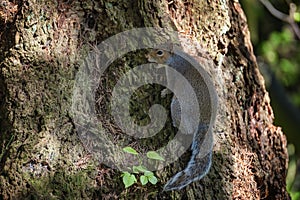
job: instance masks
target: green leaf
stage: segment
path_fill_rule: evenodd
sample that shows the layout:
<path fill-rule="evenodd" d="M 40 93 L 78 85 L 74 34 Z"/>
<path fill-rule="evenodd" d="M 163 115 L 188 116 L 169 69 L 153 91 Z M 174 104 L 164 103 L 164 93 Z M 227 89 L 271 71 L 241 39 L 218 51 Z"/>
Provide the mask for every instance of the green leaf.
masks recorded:
<path fill-rule="evenodd" d="M 290 195 L 291 195 L 291 199 L 299 199 L 300 197 L 300 192 L 291 192 Z"/>
<path fill-rule="evenodd" d="M 159 154 L 154 151 L 150 151 L 148 152 L 147 153 L 147 157 L 151 159 L 164 161 L 164 158 L 159 155 Z"/>
<path fill-rule="evenodd" d="M 144 172 L 148 171 L 144 166 L 140 165 L 138 166 L 133 166 L 133 172 L 135 173 Z"/>
<path fill-rule="evenodd" d="M 286 28 L 282 30 L 281 35 L 281 42 L 279 43 L 284 44 L 284 42 L 287 43 L 292 42 L 294 37 L 292 31 L 290 29 L 286 29 Z"/>
<path fill-rule="evenodd" d="M 282 35 L 278 32 L 272 32 L 270 36 L 270 40 L 269 38 L 270 41 L 272 46 L 276 48 L 278 47 L 281 42 L 282 38 Z"/>
<path fill-rule="evenodd" d="M 137 168 L 137 166 L 133 166 L 132 169 L 133 169 L 133 173 L 139 173 L 140 172 Z"/>
<path fill-rule="evenodd" d="M 138 152 L 134 149 L 131 147 L 127 147 L 123 148 L 123 151 L 134 155 L 138 155 Z"/>
<path fill-rule="evenodd" d="M 146 171 L 145 170 L 144 175 L 148 177 L 153 176 L 154 176 L 154 173 L 150 171 Z"/>
<path fill-rule="evenodd" d="M 122 176 L 123 176 L 123 183 L 125 186 L 125 188 L 127 188 L 131 186 L 132 185 L 137 182 L 135 175 L 131 174 L 128 172 L 124 172 Z"/>
<path fill-rule="evenodd" d="M 146 185 L 148 182 L 148 177 L 144 176 L 143 174 L 140 178 L 140 183 L 141 181 L 142 185 Z"/>
<path fill-rule="evenodd" d="M 294 15 L 294 19 L 296 22 L 300 22 L 300 12 L 295 12 Z"/>
<path fill-rule="evenodd" d="M 158 180 L 154 175 L 149 177 L 148 178 L 149 182 L 151 182 L 154 186 L 158 181 Z"/>

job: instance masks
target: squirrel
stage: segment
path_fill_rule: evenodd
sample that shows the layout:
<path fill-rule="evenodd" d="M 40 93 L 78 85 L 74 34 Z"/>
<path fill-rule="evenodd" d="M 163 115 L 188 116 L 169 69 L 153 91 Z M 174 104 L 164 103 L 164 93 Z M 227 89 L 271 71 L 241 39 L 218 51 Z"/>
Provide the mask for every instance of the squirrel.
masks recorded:
<path fill-rule="evenodd" d="M 148 61 L 160 64 L 164 64 L 174 69 L 185 77 L 192 86 L 197 97 L 196 101 L 199 105 L 200 113 L 198 114 L 200 123 L 198 127 L 189 127 L 188 121 L 190 120 L 188 114 L 183 117 L 183 122 L 186 129 L 186 134 L 193 134 L 193 141 L 191 146 L 192 154 L 189 162 L 184 170 L 179 172 L 168 181 L 164 187 L 164 191 L 175 190 L 180 190 L 193 182 L 202 179 L 209 171 L 212 161 L 212 152 L 213 142 L 211 128 L 209 130 L 209 127 L 212 115 L 215 115 L 212 106 L 215 106 L 215 99 L 211 100 L 209 89 L 205 81 L 205 79 L 193 65 L 187 59 L 183 58 L 187 55 L 184 53 L 175 53 L 159 49 L 152 49 L 147 55 Z M 178 128 L 181 120 L 181 114 L 180 103 L 174 94 L 171 104 L 171 115 L 173 126 Z M 170 84 L 182 87 L 180 82 L 177 77 L 172 77 L 168 72 L 168 68 L 166 68 L 166 75 L 168 84 Z M 162 96 L 166 94 L 166 89 L 162 91 Z M 189 94 L 181 94 L 185 96 Z M 191 108 L 191 112 L 193 112 L 193 108 Z"/>

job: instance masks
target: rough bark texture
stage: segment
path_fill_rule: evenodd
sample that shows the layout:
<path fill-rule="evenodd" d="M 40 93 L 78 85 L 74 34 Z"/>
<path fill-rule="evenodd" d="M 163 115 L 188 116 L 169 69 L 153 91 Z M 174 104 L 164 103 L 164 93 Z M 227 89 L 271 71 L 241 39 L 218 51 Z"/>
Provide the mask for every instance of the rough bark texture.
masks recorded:
<path fill-rule="evenodd" d="M 285 186 L 285 180 L 288 157 L 286 147 L 286 140 L 280 128 L 273 126 L 273 116 L 263 79 L 259 72 L 250 41 L 246 20 L 239 3 L 235 1 L 150 1 L 143 0 L 133 1 L 43 1 L 25 0 L 13 2 L 1 1 L 0 14 L 1 39 L 0 54 L 1 61 L 0 82 L 0 199 L 289 199 Z M 220 103 L 215 130 L 216 144 L 214 150 L 213 165 L 208 176 L 180 191 L 162 192 L 163 184 L 174 174 L 185 166 L 188 156 L 188 152 L 177 162 L 156 173 L 161 182 L 154 186 L 142 186 L 138 184 L 126 190 L 122 184 L 119 172 L 98 164 L 86 150 L 77 137 L 74 124 L 69 112 L 75 75 L 81 61 L 91 49 L 91 45 L 95 45 L 107 38 L 122 31 L 145 26 L 167 27 L 177 29 L 182 36 L 194 38 L 211 55 L 216 67 L 208 69 L 216 86 Z M 103 81 L 100 85 L 111 85 L 128 66 L 136 64 L 138 59 L 146 60 L 139 51 L 139 56 L 131 55 L 113 64 L 106 76 L 113 81 L 109 82 Z M 160 102 L 166 106 L 170 100 L 160 100 L 160 86 L 149 86 L 140 92 L 143 106 L 137 110 L 147 110 L 149 104 Z M 121 132 L 111 124 L 104 105 L 109 99 L 109 92 L 100 87 L 97 98 L 104 97 L 98 106 L 99 120 L 106 122 L 106 128 L 118 138 Z M 152 148 L 161 145 L 151 141 L 142 141 L 135 148 L 141 148 L 146 144 L 154 144 Z M 148 94 L 158 94 L 145 101 Z M 165 131 L 171 130 L 173 126 L 168 126 Z M 124 64 L 126 60 L 130 60 L 128 64 Z M 144 118 L 137 113 L 138 118 Z"/>

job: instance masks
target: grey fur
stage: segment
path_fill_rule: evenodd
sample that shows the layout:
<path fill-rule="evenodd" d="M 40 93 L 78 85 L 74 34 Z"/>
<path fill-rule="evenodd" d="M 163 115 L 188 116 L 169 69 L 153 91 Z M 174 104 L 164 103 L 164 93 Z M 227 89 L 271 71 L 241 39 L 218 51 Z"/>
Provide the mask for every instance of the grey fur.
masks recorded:
<path fill-rule="evenodd" d="M 216 115 L 217 100 L 214 89 L 212 89 L 212 85 L 206 85 L 211 83 L 209 76 L 198 62 L 183 52 L 172 53 L 165 51 L 164 59 L 160 54 L 158 59 L 153 52 L 149 54 L 149 61 L 156 62 L 162 64 L 166 64 L 181 73 L 188 81 L 194 89 L 197 97 L 193 103 L 198 103 L 200 109 L 199 118 L 200 123 L 198 127 L 191 127 L 189 121 L 191 120 L 187 113 L 181 113 L 180 104 L 177 98 L 174 95 L 171 105 L 171 114 L 173 122 L 173 125 L 179 128 L 179 124 L 183 123 L 184 130 L 179 130 L 185 134 L 194 134 L 193 138 L 193 142 L 191 146 L 192 155 L 188 164 L 184 170 L 179 172 L 168 181 L 164 187 L 164 191 L 175 190 L 180 190 L 189 184 L 202 178 L 208 173 L 212 162 L 212 152 L 213 142 L 212 125 Z M 184 87 L 182 83 L 179 82 L 177 77 L 172 77 L 166 69 L 168 84 L 175 85 L 175 87 Z M 193 105 L 190 105 L 190 112 L 193 112 Z M 183 121 L 181 121 L 181 114 L 183 117 Z M 189 95 L 184 93 L 179 95 Z"/>

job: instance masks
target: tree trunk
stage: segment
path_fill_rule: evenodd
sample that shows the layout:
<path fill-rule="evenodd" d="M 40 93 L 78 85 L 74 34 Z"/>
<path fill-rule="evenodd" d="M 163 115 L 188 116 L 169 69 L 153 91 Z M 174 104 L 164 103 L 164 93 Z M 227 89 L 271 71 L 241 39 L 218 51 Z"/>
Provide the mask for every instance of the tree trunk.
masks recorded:
<path fill-rule="evenodd" d="M 288 158 L 286 146 L 286 139 L 281 130 L 273 125 L 273 115 L 269 97 L 264 86 L 264 80 L 260 74 L 252 48 L 246 20 L 239 3 L 235 1 L 164 1 L 148 1 L 144 0 L 128 1 L 43 1 L 25 0 L 11 2 L 3 1 L 0 8 L 1 65 L 0 78 L 0 142 L 1 146 L 0 163 L 0 199 L 193 199 L 289 199 L 285 182 Z M 219 104 L 214 134 L 213 164 L 207 176 L 179 191 L 165 192 L 162 187 L 170 177 L 184 168 L 189 158 L 189 153 L 184 154 L 178 161 L 156 172 L 159 181 L 155 186 L 148 183 L 145 187 L 138 183 L 126 189 L 120 176 L 121 172 L 107 166 L 94 157 L 88 146 L 79 139 L 73 116 L 70 112 L 73 99 L 73 87 L 80 67 L 90 51 L 95 51 L 94 47 L 115 34 L 138 27 L 153 27 L 173 28 L 179 32 L 179 37 L 189 37 L 195 40 L 210 56 L 215 65 L 207 70 L 211 75 L 219 97 Z M 99 83 L 95 99 L 98 119 L 114 140 L 120 140 L 141 151 L 151 150 L 161 145 L 156 138 L 141 140 L 127 139 L 122 131 L 116 126 L 108 113 L 112 87 L 121 75 L 133 66 L 147 61 L 144 50 L 128 54 L 112 63 Z M 150 121 L 146 112 L 153 103 L 159 103 L 167 107 L 170 103 L 170 95 L 165 98 L 160 97 L 161 86 L 151 84 L 139 89 L 134 97 L 131 112 L 142 124 Z M 170 132 L 174 133 L 174 128 L 168 122 L 160 137 L 167 139 L 165 135 Z"/>

